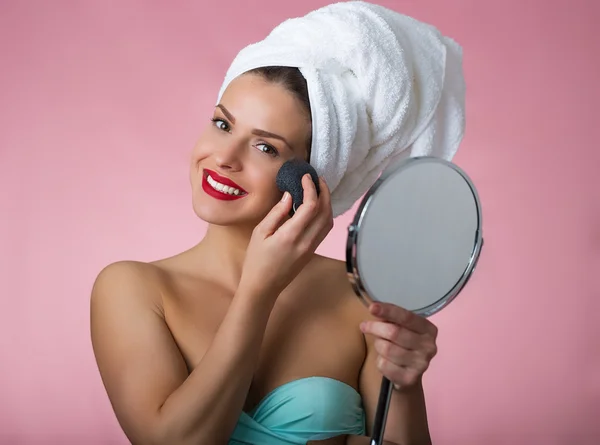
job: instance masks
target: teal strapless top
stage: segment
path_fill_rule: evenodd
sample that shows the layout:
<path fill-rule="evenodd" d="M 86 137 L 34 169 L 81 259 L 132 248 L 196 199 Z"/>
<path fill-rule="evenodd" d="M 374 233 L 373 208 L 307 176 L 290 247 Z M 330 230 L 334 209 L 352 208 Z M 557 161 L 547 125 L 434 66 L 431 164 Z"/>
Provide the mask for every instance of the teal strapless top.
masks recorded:
<path fill-rule="evenodd" d="M 309 377 L 292 381 L 273 390 L 250 413 L 242 412 L 237 425 L 229 441 L 229 445 L 305 445 L 308 440 L 321 440 L 344 434 L 365 435 L 365 417 L 360 394 L 355 389 L 343 382 L 325 377 Z"/>

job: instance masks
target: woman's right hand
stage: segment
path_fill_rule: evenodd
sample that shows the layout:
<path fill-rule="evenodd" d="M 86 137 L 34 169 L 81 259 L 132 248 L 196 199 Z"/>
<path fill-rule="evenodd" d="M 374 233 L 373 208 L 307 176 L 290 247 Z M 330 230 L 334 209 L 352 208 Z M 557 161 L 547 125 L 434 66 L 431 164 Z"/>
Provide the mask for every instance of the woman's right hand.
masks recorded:
<path fill-rule="evenodd" d="M 254 229 L 246 254 L 240 284 L 262 294 L 277 297 L 298 274 L 309 261 L 318 246 L 333 227 L 333 220 L 330 196 L 330 192 L 325 182 L 319 177 L 320 195 L 317 196 L 316 188 L 309 174 L 302 177 L 303 195 L 303 202 L 292 217 L 287 219 L 293 202 L 287 191 L 282 199 Z"/>

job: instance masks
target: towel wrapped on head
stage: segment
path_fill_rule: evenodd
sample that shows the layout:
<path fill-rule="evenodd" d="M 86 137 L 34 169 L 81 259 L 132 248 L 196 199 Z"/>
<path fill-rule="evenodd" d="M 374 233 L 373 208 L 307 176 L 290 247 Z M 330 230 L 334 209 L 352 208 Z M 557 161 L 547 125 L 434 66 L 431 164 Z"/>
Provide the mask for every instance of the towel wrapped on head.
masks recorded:
<path fill-rule="evenodd" d="M 331 4 L 298 18 L 288 19 L 275 28 L 264 40 L 250 45 L 240 51 L 229 68 L 218 96 L 218 101 L 231 81 L 249 70 L 269 66 L 298 67 L 307 82 L 312 116 L 312 142 L 310 163 L 330 188 L 334 217 L 344 213 L 374 184 L 380 174 L 408 156 L 434 156 L 449 160 L 454 156 L 463 137 L 465 124 L 465 88 L 462 66 L 462 49 L 455 41 L 442 35 L 435 27 L 381 6 L 360 1 Z"/>

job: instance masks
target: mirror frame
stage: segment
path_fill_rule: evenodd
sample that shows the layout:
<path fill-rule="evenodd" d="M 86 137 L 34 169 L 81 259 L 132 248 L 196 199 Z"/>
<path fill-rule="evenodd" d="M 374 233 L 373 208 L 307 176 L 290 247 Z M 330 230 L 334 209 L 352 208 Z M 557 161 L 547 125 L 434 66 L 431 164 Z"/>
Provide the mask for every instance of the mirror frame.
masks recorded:
<path fill-rule="evenodd" d="M 464 288 L 476 267 L 484 242 L 482 231 L 482 213 L 480 199 L 474 184 L 464 171 L 456 165 L 443 159 L 429 156 L 408 158 L 400 163 L 398 167 L 381 175 L 375 183 L 364 196 L 348 229 L 346 248 L 346 266 L 348 278 L 351 283 L 355 293 L 366 307 L 377 300 L 368 294 L 361 278 L 358 266 L 358 257 L 357 246 L 360 236 L 360 229 L 366 213 L 377 191 L 386 180 L 404 170 L 421 163 L 441 163 L 455 170 L 467 183 L 474 197 L 478 219 L 472 254 L 466 268 L 461 277 L 447 293 L 429 306 L 412 311 L 418 315 L 427 317 L 437 312 L 449 304 L 458 294 Z"/>

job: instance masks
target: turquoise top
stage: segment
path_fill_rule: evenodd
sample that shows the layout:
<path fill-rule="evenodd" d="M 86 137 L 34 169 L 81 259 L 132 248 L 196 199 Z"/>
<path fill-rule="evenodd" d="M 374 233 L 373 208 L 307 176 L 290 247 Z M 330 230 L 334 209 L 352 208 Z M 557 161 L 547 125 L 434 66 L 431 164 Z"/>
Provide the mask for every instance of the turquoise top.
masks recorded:
<path fill-rule="evenodd" d="M 321 440 L 345 434 L 365 435 L 365 417 L 360 394 L 354 388 L 343 382 L 325 377 L 309 377 L 292 381 L 273 390 L 250 413 L 242 412 L 237 425 L 229 441 L 229 445 L 305 445 L 308 440 Z"/>

